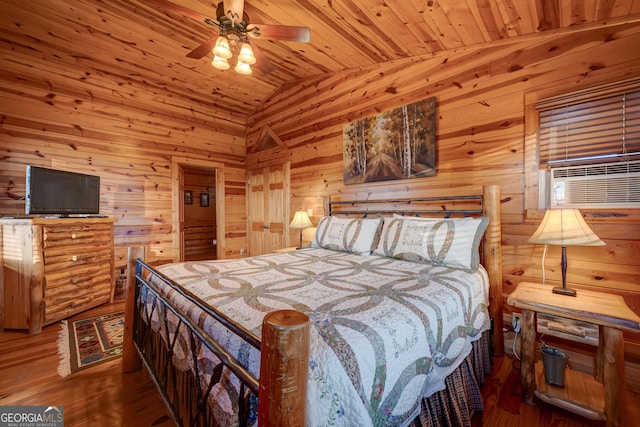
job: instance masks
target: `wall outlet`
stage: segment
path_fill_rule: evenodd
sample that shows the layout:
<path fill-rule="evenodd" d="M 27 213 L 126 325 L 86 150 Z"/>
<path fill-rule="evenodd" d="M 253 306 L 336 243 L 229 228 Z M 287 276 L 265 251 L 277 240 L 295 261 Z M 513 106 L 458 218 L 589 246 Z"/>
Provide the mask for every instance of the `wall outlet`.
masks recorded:
<path fill-rule="evenodd" d="M 240 255 L 243 256 L 245 255 L 245 251 L 242 247 L 242 249 L 240 249 Z"/>
<path fill-rule="evenodd" d="M 512 313 L 512 327 L 515 332 L 520 332 L 521 326 L 521 314 L 519 313 Z"/>

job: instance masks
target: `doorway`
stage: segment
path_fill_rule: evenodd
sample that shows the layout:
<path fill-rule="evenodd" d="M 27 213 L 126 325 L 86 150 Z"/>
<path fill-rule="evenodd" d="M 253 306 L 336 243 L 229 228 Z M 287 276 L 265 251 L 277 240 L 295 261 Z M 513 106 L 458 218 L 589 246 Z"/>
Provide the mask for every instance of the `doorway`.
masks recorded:
<path fill-rule="evenodd" d="M 183 168 L 183 195 L 182 248 L 184 261 L 192 261 L 212 259 L 217 259 L 217 232 L 216 203 L 216 169 L 187 166 Z"/>
<path fill-rule="evenodd" d="M 208 259 L 221 259 L 225 244 L 224 237 L 225 233 L 224 202 L 225 193 L 224 182 L 224 165 L 204 160 L 176 157 L 172 158 L 172 166 L 173 234 L 174 261 L 192 261 Z"/>

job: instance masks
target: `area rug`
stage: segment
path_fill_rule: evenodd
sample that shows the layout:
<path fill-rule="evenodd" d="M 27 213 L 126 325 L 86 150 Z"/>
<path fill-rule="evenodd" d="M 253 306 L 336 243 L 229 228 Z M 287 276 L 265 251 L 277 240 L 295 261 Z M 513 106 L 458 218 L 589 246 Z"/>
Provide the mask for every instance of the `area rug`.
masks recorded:
<path fill-rule="evenodd" d="M 73 373 L 122 356 L 122 347 L 124 327 L 124 312 L 122 311 L 74 321 L 63 321 L 58 341 L 58 352 L 60 356 L 60 361 L 57 372 L 63 377 Z"/>

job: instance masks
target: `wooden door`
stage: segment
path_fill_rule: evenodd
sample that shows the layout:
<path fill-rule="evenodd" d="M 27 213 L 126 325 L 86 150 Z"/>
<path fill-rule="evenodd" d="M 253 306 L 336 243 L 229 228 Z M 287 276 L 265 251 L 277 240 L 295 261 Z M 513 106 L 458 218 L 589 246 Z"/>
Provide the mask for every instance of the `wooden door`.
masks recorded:
<path fill-rule="evenodd" d="M 249 241 L 250 255 L 258 255 L 272 252 L 285 246 L 289 240 L 289 230 L 288 226 L 289 212 L 289 175 L 290 161 L 282 164 L 249 171 L 247 180 L 248 186 L 248 217 L 250 237 Z"/>

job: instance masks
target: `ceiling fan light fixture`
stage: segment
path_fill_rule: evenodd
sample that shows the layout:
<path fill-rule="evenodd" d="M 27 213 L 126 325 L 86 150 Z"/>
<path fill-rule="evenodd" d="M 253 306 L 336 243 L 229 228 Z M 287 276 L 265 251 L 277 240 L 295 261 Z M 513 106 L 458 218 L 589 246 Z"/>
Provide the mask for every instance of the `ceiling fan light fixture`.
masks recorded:
<path fill-rule="evenodd" d="M 214 59 L 212 61 L 212 66 L 218 69 L 222 70 L 226 70 L 230 68 L 230 66 L 226 59 L 220 57 L 216 55 L 214 55 Z"/>
<path fill-rule="evenodd" d="M 219 36 L 216 41 L 213 51 L 214 54 L 221 58 L 228 59 L 232 57 L 232 51 L 229 45 L 227 38 L 223 36 Z"/>
<path fill-rule="evenodd" d="M 152 3 L 169 14 L 176 13 L 186 18 L 204 23 L 217 29 L 218 33 L 217 39 L 215 34 L 190 52 L 185 56 L 195 59 L 201 59 L 211 51 L 221 59 L 231 60 L 232 64 L 237 63 L 236 70 L 244 74 L 251 74 L 251 65 L 256 64 L 259 71 L 265 75 L 272 72 L 275 68 L 269 59 L 258 48 L 258 43 L 253 49 L 249 44 L 249 37 L 266 40 L 304 42 L 310 42 L 310 31 L 309 27 L 251 23 L 248 15 L 244 10 L 245 0 L 231 0 L 217 1 L 215 18 L 210 18 L 188 8 L 175 3 L 174 0 L 154 0 Z M 226 69 L 230 65 L 216 58 L 211 63 L 217 68 Z M 231 59 L 235 55 L 239 56 L 238 61 Z M 260 57 L 258 62 L 255 54 Z"/>
<path fill-rule="evenodd" d="M 250 64 L 244 62 L 240 60 L 238 60 L 235 68 L 234 69 L 237 73 L 245 75 L 250 75 L 252 72 L 250 65 Z"/>
<path fill-rule="evenodd" d="M 241 61 L 247 64 L 252 65 L 256 63 L 256 59 L 253 53 L 253 51 L 250 44 L 246 42 L 242 43 L 239 55 L 238 57 L 239 61 Z"/>

